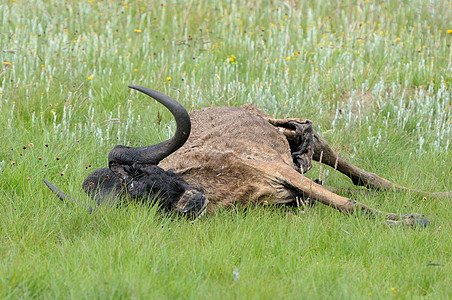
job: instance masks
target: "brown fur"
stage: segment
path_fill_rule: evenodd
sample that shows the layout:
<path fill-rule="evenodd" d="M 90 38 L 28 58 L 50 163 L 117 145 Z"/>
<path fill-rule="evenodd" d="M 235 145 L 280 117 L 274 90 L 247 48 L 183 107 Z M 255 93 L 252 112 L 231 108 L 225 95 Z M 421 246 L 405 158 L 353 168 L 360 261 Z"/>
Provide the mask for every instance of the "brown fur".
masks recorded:
<path fill-rule="evenodd" d="M 306 123 L 306 119 L 297 118 L 283 119 L 273 119 L 252 105 L 248 104 L 241 107 L 222 107 L 206 108 L 191 112 L 192 131 L 188 140 L 184 146 L 161 162 L 159 166 L 165 169 L 172 169 L 192 185 L 204 189 L 209 200 L 209 210 L 253 202 L 258 203 L 294 203 L 297 197 L 308 197 L 345 212 L 360 210 L 370 215 L 381 214 L 392 220 L 400 219 L 398 215 L 379 211 L 348 198 L 337 195 L 321 185 L 315 183 L 300 173 L 308 170 L 298 170 L 292 159 L 289 142 L 297 138 L 296 130 L 290 125 Z M 314 149 L 310 149 L 309 155 L 318 161 L 322 155 L 322 162 L 334 167 L 351 178 L 354 183 L 377 189 L 405 189 L 375 175 L 360 169 L 337 155 L 323 138 L 313 131 Z M 401 218 L 408 224 L 420 215 L 405 215 Z"/>

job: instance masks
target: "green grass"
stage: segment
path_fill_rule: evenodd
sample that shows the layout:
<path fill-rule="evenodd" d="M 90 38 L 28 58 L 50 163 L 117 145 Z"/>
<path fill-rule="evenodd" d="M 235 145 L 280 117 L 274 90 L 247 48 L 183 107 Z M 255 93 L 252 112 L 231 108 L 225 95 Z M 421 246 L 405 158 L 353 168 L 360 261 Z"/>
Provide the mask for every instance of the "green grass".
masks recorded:
<path fill-rule="evenodd" d="M 357 165 L 404 186 L 427 191 L 452 191 L 451 116 L 452 103 L 450 3 L 446 1 L 246 1 L 37 1 L 16 1 L 2 1 L 0 12 L 0 129 L 0 215 L 0 298 L 262 298 L 351 299 L 411 298 L 447 299 L 451 297 L 451 199 L 422 198 L 414 194 L 386 192 L 359 197 L 359 201 L 384 210 L 402 213 L 419 212 L 429 215 L 432 225 L 424 229 L 388 228 L 381 219 L 372 220 L 342 214 L 320 205 L 304 214 L 279 207 L 252 207 L 248 209 L 224 210 L 193 223 L 135 204 L 116 209 L 98 209 L 91 216 L 79 206 L 61 203 L 40 181 L 44 177 L 82 201 L 90 202 L 80 189 L 82 181 L 93 169 L 107 166 L 107 153 L 117 144 L 140 146 L 156 143 L 172 135 L 175 127 L 171 115 L 160 105 L 127 89 L 127 84 L 138 84 L 170 94 L 189 110 L 209 106 L 254 104 L 272 116 L 312 118 L 316 128 L 340 154 Z M 351 187 L 350 181 L 330 168 L 323 168 L 328 186 Z M 320 170 L 317 164 L 307 176 L 318 179 Z"/>

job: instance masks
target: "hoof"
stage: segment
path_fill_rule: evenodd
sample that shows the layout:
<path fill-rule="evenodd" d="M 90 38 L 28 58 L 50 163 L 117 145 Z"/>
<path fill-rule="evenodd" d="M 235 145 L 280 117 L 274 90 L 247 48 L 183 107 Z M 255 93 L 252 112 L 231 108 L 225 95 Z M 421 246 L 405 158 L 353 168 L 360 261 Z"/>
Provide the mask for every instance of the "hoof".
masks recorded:
<path fill-rule="evenodd" d="M 392 227 L 399 226 L 421 227 L 427 227 L 430 223 L 425 217 L 424 215 L 418 214 L 411 214 L 407 215 L 403 215 L 401 220 L 400 221 L 388 220 L 386 222 L 386 224 Z"/>
<path fill-rule="evenodd" d="M 423 218 L 415 218 L 406 220 L 404 220 L 408 223 L 406 224 L 413 227 L 418 226 L 423 227 L 427 227 L 430 223 L 427 219 Z"/>

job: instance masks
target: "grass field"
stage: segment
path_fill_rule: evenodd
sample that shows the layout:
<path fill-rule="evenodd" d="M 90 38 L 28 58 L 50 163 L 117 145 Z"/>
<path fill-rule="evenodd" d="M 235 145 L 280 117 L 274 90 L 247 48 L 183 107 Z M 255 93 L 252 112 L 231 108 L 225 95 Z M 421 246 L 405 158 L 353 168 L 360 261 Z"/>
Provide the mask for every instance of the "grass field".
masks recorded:
<path fill-rule="evenodd" d="M 452 169 L 452 85 L 452 9 L 450 1 L 373 1 L 93 1 L 0 1 L 0 115 L 0 217 L 0 299 L 32 298 L 47 299 L 87 298 L 237 299 L 450 299 L 452 295 L 452 244 L 451 199 L 424 198 L 411 193 L 388 192 L 359 196 L 358 200 L 382 210 L 404 213 L 419 212 L 428 215 L 432 224 L 426 228 L 389 228 L 383 220 L 344 215 L 320 204 L 304 212 L 276 207 L 257 207 L 223 210 L 193 223 L 135 204 L 115 209 L 99 209 L 90 215 L 80 206 L 61 203 L 41 182 L 43 177 L 85 202 L 91 201 L 80 189 L 83 179 L 94 169 L 107 166 L 107 153 L 117 144 L 140 146 L 156 143 L 171 136 L 175 128 L 171 115 L 160 105 L 126 88 L 129 83 L 157 89 L 177 99 L 189 110 L 210 106 L 254 104 L 270 115 L 280 117 L 307 117 L 314 121 L 315 128 L 345 159 L 401 185 L 425 191 L 452 191 Z M 329 168 L 323 168 L 326 185 L 352 187 L 349 179 Z M 306 175 L 314 179 L 320 177 L 318 164 Z"/>

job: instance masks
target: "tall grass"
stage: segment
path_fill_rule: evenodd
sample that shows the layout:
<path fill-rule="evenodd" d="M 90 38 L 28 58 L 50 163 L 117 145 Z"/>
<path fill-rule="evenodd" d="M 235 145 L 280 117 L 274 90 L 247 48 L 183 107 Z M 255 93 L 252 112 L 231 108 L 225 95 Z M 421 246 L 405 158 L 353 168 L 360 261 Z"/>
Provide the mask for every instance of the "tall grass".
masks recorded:
<path fill-rule="evenodd" d="M 0 140 L 0 173 L 3 179 L 0 188 L 1 235 L 0 248 L 0 294 L 2 298 L 122 298 L 421 298 L 448 299 L 451 294 L 451 216 L 450 199 L 421 198 L 415 195 L 388 192 L 360 197 L 360 201 L 387 211 L 426 213 L 433 222 L 427 229 L 387 228 L 382 221 L 345 216 L 325 207 L 310 208 L 306 214 L 277 207 L 225 210 L 194 223 L 161 214 L 154 209 L 133 204 L 121 209 L 100 209 L 90 216 L 79 206 L 61 204 L 40 181 L 44 177 L 83 201 L 91 201 L 80 190 L 81 182 L 93 169 L 107 166 L 107 152 L 117 144 L 140 146 L 155 143 L 171 136 L 175 127 L 171 115 L 158 104 L 129 91 L 126 84 L 144 85 L 171 95 L 189 110 L 210 106 L 235 106 L 249 102 L 277 117 L 298 116 L 313 119 L 316 128 L 342 155 L 357 165 L 404 186 L 429 191 L 452 191 L 451 124 L 451 35 L 448 21 L 452 11 L 449 1 L 187 1 L 32 1 L 2 1 L 0 12 L 1 67 L 0 72 Z M 351 187 L 349 180 L 328 167 L 323 175 L 317 166 L 307 175 L 313 178 L 324 176 L 328 185 Z"/>

